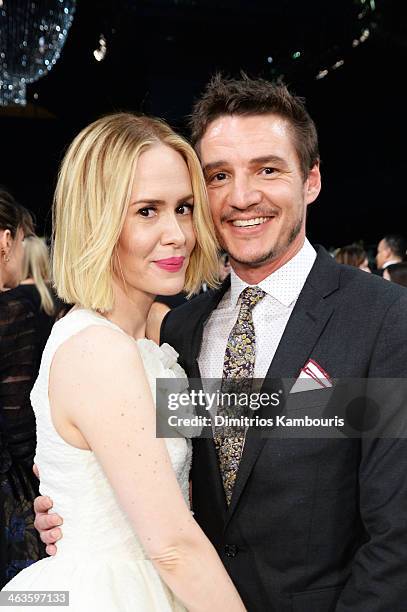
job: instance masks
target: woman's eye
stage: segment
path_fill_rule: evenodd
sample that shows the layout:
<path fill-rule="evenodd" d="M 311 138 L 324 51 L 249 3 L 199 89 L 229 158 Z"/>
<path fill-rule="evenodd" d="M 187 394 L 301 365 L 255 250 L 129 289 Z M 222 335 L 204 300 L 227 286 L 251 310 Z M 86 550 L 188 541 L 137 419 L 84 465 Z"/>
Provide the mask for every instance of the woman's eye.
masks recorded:
<path fill-rule="evenodd" d="M 139 209 L 137 212 L 137 214 L 141 215 L 143 217 L 148 218 L 154 216 L 155 210 L 155 208 L 151 207 L 144 207 L 146 208 Z"/>
<path fill-rule="evenodd" d="M 177 207 L 176 211 L 178 214 L 185 215 L 191 214 L 193 209 L 193 204 L 186 203 Z"/>

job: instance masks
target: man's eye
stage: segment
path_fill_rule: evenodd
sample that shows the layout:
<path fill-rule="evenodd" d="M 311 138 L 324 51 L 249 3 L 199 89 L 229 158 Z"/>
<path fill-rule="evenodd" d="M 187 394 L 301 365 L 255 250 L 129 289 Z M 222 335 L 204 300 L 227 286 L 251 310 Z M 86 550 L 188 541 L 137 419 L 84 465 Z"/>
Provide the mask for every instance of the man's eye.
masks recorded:
<path fill-rule="evenodd" d="M 136 212 L 141 216 L 147 218 L 154 216 L 155 210 L 155 208 L 153 207 L 146 207 L 141 209 L 140 209 Z"/>
<path fill-rule="evenodd" d="M 276 172 L 276 169 L 271 167 L 266 167 L 262 169 L 262 172 L 267 175 L 270 175 Z"/>
<path fill-rule="evenodd" d="M 192 214 L 193 206 L 193 204 L 185 203 L 177 207 L 176 212 L 179 214 L 183 215 L 187 215 Z"/>
<path fill-rule="evenodd" d="M 219 182 L 225 180 L 227 176 L 226 173 L 222 172 L 220 172 L 215 174 L 208 180 L 211 182 Z"/>

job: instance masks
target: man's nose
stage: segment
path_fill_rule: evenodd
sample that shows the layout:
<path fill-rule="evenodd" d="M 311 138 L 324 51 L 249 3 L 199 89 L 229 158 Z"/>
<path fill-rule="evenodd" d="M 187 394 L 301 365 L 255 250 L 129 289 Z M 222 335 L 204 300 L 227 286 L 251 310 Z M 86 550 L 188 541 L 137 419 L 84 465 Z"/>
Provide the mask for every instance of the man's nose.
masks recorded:
<path fill-rule="evenodd" d="M 243 176 L 241 177 L 235 177 L 231 185 L 231 190 L 229 194 L 229 206 L 243 210 L 255 204 L 260 204 L 262 197 L 261 191 L 255 188 L 250 178 L 250 177 Z"/>

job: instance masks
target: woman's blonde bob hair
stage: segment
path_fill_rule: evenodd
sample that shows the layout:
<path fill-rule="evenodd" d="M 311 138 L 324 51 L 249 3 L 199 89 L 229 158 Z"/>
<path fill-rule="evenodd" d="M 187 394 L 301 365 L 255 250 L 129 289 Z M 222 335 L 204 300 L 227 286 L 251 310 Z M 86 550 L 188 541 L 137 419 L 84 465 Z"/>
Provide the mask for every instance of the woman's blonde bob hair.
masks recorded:
<path fill-rule="evenodd" d="M 197 240 L 197 244 L 192 252 L 186 273 L 185 290 L 189 295 L 196 293 L 204 282 L 211 286 L 216 286 L 217 255 L 218 249 L 208 203 L 206 187 L 198 158 L 190 145 L 164 122 L 158 119 L 126 113 L 118 113 L 101 118 L 82 130 L 69 147 L 61 166 L 54 198 L 52 260 L 54 285 L 60 298 L 70 304 L 77 304 L 94 310 L 109 311 L 113 308 L 113 263 L 115 247 L 123 227 L 131 195 L 133 178 L 138 158 L 142 152 L 150 147 L 160 143 L 178 152 L 186 162 L 190 174 L 194 198 L 193 221 Z"/>

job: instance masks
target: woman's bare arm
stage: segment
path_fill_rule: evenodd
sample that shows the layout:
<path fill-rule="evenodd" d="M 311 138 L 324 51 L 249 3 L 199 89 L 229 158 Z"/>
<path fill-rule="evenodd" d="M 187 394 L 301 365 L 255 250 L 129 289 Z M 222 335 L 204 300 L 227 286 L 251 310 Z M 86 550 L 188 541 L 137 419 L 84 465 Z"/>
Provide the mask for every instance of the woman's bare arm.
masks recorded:
<path fill-rule="evenodd" d="M 53 414 L 62 410 L 70 422 L 77 427 L 102 466 L 123 508 L 129 517 L 145 550 L 163 579 L 190 612 L 243 611 L 244 607 L 214 548 L 195 521 L 183 497 L 174 473 L 164 440 L 156 438 L 156 426 L 155 409 L 151 393 L 137 345 L 133 340 L 118 331 L 99 327 L 90 327 L 67 341 L 57 352 L 51 369 L 50 394 Z"/>

